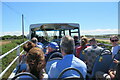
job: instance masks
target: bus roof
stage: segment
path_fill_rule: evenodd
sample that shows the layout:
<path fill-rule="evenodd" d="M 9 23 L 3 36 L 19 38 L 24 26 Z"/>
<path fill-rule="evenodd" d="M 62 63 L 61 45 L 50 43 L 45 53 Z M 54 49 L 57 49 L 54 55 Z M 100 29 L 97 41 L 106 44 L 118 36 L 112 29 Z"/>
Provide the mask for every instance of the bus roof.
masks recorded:
<path fill-rule="evenodd" d="M 41 31 L 45 30 L 45 31 L 58 30 L 65 30 L 74 29 L 78 29 L 79 28 L 79 24 L 77 23 L 45 23 L 43 24 L 32 24 L 30 25 L 30 29 L 33 31 Z"/>

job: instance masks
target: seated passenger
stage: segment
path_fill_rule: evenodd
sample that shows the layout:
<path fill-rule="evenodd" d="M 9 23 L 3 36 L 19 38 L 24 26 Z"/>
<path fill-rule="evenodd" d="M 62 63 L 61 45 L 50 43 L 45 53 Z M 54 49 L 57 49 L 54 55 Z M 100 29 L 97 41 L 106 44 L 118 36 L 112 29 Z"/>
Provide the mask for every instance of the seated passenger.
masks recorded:
<path fill-rule="evenodd" d="M 116 60 L 117 61 L 113 61 L 117 64 L 115 77 L 117 80 L 120 80 L 120 61 Z"/>
<path fill-rule="evenodd" d="M 43 51 L 39 48 L 35 47 L 31 49 L 30 48 L 29 54 L 27 56 L 27 63 L 29 68 L 29 72 L 35 76 L 39 79 L 41 79 L 39 80 L 43 79 L 44 75 L 43 74 L 43 70 L 45 67 L 45 60 Z"/>
<path fill-rule="evenodd" d="M 41 49 L 43 49 L 43 44 L 40 42 L 37 41 L 39 40 L 35 37 L 33 37 L 31 41 L 35 44 L 37 45 L 35 46 Z"/>
<path fill-rule="evenodd" d="M 120 80 L 120 49 L 116 55 L 118 54 L 118 56 L 115 56 L 113 62 L 110 67 L 108 71 L 108 73 L 106 73 L 102 71 L 100 71 L 96 72 L 96 79 L 103 80 L 103 79 L 106 80 Z"/>
<path fill-rule="evenodd" d="M 60 43 L 61 50 L 63 57 L 63 59 L 55 63 L 53 63 L 48 73 L 49 79 L 58 78 L 58 77 L 63 70 L 70 67 L 78 69 L 82 74 L 84 78 L 86 78 L 87 68 L 85 63 L 76 57 L 74 56 L 73 52 L 75 48 L 74 39 L 73 38 L 69 36 L 66 36 L 62 38 L 61 41 L 61 45 Z M 62 75 L 62 78 L 67 77 L 72 77 L 70 76 L 75 77 L 80 75 L 74 71 L 68 70 L 70 71 L 67 71 L 64 75 L 63 77 Z"/>
<path fill-rule="evenodd" d="M 57 42 L 58 38 L 57 40 L 57 36 L 54 36 L 52 42 Z"/>
<path fill-rule="evenodd" d="M 81 43 L 80 41 L 81 45 L 76 48 L 76 57 L 80 58 L 80 54 L 82 54 L 82 51 L 89 46 L 86 45 L 88 41 L 86 37 L 82 37 L 81 39 Z"/>
<path fill-rule="evenodd" d="M 116 35 L 110 37 L 110 41 L 112 45 L 112 49 L 111 50 L 113 58 L 115 54 L 116 55 L 120 49 L 119 40 L 118 36 L 114 36 Z"/>
<path fill-rule="evenodd" d="M 58 36 L 54 36 L 54 39 L 50 42 L 55 42 L 59 45 L 57 46 L 60 46 L 61 36 L 57 37 Z"/>
<path fill-rule="evenodd" d="M 74 36 L 73 39 L 74 37 L 75 48 L 76 50 L 76 47 L 80 46 L 80 42 L 78 38 L 78 36 Z"/>
<path fill-rule="evenodd" d="M 89 41 L 89 42 L 91 46 L 90 46 L 83 51 L 84 56 L 85 54 L 85 59 L 84 57 L 85 61 L 83 61 L 87 64 L 88 72 L 90 72 L 91 74 L 93 66 L 97 56 L 100 55 L 103 50 L 104 49 L 98 46 L 97 45 L 97 40 L 96 42 L 95 38 L 91 38 Z"/>
<path fill-rule="evenodd" d="M 28 42 L 27 43 L 23 45 L 23 48 L 25 52 L 25 54 L 20 55 L 19 61 L 20 63 L 18 66 L 18 72 L 17 73 L 26 71 L 27 69 L 26 61 L 27 57 L 27 55 L 30 49 L 34 47 L 36 47 L 36 45 L 30 41 Z"/>
<path fill-rule="evenodd" d="M 46 53 L 45 54 L 45 58 L 46 62 L 47 62 L 50 56 L 54 53 L 59 53 L 57 54 L 61 53 L 59 51 L 59 47 L 57 43 L 55 42 L 50 42 L 47 47 Z M 58 56 L 53 56 L 56 57 Z"/>
<path fill-rule="evenodd" d="M 45 45 L 49 43 L 45 38 L 43 35 L 41 38 L 41 43 L 43 43 Z"/>
<path fill-rule="evenodd" d="M 106 73 L 102 71 L 98 71 L 98 72 L 96 72 L 96 79 L 98 79 L 98 80 L 119 80 L 120 78 L 118 75 L 120 75 L 119 69 L 120 70 L 120 62 L 118 60 L 114 60 L 115 63 L 117 64 L 114 67 L 110 67 L 110 69 L 108 70 L 108 73 Z M 117 78 L 117 79 L 116 78 Z M 119 79 L 118 79 L 119 78 Z"/>

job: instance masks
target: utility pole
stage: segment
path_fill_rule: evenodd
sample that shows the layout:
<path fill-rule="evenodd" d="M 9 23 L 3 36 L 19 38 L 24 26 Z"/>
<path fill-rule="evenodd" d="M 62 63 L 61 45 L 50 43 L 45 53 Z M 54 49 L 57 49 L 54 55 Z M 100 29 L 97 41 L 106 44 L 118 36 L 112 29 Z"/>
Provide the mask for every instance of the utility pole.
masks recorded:
<path fill-rule="evenodd" d="M 120 37 L 120 0 L 118 3 L 118 37 Z"/>
<path fill-rule="evenodd" d="M 24 17 L 22 13 L 22 31 L 23 43 L 24 41 Z"/>

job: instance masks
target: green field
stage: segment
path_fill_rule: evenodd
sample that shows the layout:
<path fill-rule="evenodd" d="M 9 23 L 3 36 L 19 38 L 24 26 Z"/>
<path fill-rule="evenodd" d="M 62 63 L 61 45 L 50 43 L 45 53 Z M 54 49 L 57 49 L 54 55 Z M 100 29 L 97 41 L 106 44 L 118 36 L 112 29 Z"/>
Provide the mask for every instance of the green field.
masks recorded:
<path fill-rule="evenodd" d="M 3 49 L 0 51 L 0 55 L 1 55 L 9 51 L 14 48 L 18 45 L 24 42 L 22 41 L 24 40 L 20 39 L 18 40 L 6 40 L 4 41 L 3 39 L 3 42 L 7 41 L 5 42 L 11 41 L 9 43 L 0 45 L 0 49 Z M 14 61 L 13 60 L 16 56 L 16 52 L 17 54 L 16 50 L 14 51 L 8 55 L 3 58 L 1 62 L 3 63 L 0 65 L 1 68 L 2 66 L 2 71 L 12 62 L 10 61 Z M 16 65 L 16 63 L 13 65 L 12 66 L 3 77 L 4 79 L 8 78 L 8 77 L 15 67 Z M 22 51 L 22 48 L 21 49 Z"/>

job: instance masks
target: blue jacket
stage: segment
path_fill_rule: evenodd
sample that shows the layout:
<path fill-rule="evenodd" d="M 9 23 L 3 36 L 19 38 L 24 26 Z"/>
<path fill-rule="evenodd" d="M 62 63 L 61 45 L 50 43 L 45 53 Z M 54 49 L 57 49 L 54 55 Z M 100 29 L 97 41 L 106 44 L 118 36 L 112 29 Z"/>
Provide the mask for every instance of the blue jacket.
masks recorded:
<path fill-rule="evenodd" d="M 82 74 L 84 78 L 86 78 L 87 70 L 86 64 L 81 60 L 74 56 L 74 54 L 67 54 L 69 55 L 65 55 L 62 60 L 59 61 L 55 63 L 53 63 L 48 73 L 49 80 L 50 79 L 54 78 L 58 78 L 58 77 L 62 71 L 66 68 L 69 68 L 70 67 L 78 69 Z M 62 78 L 70 76 L 79 76 L 79 74 L 77 72 L 73 71 L 69 70 L 71 71 L 67 71 L 62 77 Z"/>

